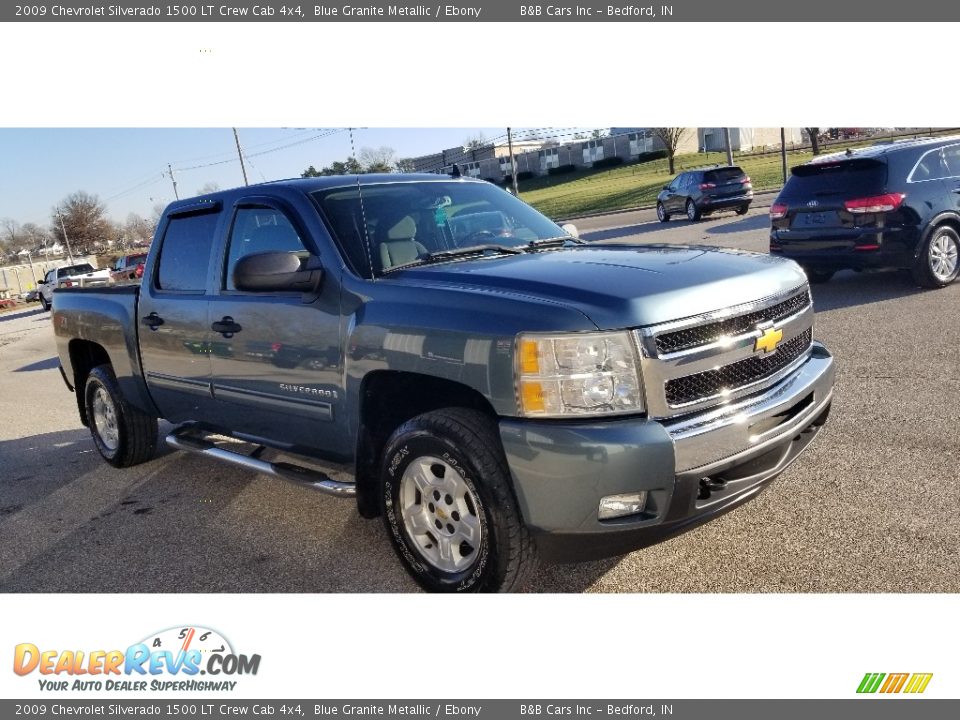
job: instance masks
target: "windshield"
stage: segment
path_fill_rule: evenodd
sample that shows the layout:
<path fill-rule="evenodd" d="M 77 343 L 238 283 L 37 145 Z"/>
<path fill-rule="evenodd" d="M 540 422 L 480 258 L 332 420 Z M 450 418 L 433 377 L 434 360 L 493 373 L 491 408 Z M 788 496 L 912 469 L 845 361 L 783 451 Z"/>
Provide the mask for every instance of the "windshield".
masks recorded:
<path fill-rule="evenodd" d="M 381 274 L 399 266 L 426 260 L 432 255 L 481 245 L 519 248 L 532 242 L 566 236 L 560 227 L 506 191 L 490 183 L 462 181 L 435 181 L 405 182 L 342 187 L 313 193 L 332 229 L 337 243 L 357 273 L 365 277 Z M 458 260 L 474 259 L 478 256 L 455 256 Z"/>

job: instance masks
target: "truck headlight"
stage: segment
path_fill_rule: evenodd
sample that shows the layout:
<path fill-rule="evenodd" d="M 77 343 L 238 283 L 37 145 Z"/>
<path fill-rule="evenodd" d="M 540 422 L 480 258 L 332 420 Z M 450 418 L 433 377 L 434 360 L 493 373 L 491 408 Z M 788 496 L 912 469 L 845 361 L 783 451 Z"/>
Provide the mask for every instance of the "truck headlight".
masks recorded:
<path fill-rule="evenodd" d="M 638 413 L 644 410 L 643 400 L 635 350 L 628 332 L 604 332 L 553 335 L 521 334 L 517 338 L 516 367 L 520 411 L 523 416 L 556 417 L 571 415 L 600 415 Z"/>

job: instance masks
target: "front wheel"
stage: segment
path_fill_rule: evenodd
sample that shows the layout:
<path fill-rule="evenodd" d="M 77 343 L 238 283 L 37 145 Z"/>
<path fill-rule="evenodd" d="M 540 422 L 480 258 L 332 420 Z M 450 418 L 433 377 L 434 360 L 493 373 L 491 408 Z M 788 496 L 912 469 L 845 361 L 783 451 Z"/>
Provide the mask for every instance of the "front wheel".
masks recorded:
<path fill-rule="evenodd" d="M 49 311 L 50 305 L 43 296 L 42 294 L 39 294 L 39 300 L 41 307 L 43 311 Z"/>
<path fill-rule="evenodd" d="M 960 237 L 954 229 L 948 226 L 943 226 L 934 230 L 923 246 L 913 269 L 913 278 L 921 287 L 934 289 L 944 287 L 952 282 L 957 278 L 960 267 L 958 260 L 960 253 Z"/>
<path fill-rule="evenodd" d="M 123 396 L 112 368 L 109 364 L 94 367 L 88 376 L 84 390 L 85 409 L 90 431 L 98 451 L 107 462 L 116 467 L 128 467 L 151 459 L 156 449 L 158 426 L 157 419 L 130 405 Z"/>
<path fill-rule="evenodd" d="M 686 214 L 689 221 L 694 222 L 701 220 L 701 213 L 692 199 L 688 199 L 686 203 Z"/>
<path fill-rule="evenodd" d="M 657 216 L 660 222 L 667 223 L 670 219 L 670 215 L 666 212 L 665 208 L 661 202 L 657 202 L 656 209 Z"/>
<path fill-rule="evenodd" d="M 389 439 L 382 462 L 380 499 L 382 512 L 389 537 L 405 568 L 424 589 L 437 592 L 503 592 L 520 589 L 537 564 L 534 546 L 513 498 L 508 472 L 495 423 L 483 413 L 466 409 L 446 409 L 422 414 L 403 424 Z"/>

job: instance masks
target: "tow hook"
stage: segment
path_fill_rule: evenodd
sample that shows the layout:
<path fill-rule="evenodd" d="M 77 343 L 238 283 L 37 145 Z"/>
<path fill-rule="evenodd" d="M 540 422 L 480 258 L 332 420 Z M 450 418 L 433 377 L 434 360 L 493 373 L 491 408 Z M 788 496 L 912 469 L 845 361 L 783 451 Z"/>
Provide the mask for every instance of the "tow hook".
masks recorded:
<path fill-rule="evenodd" d="M 719 492 L 725 489 L 726 485 L 726 480 L 714 479 L 709 477 L 705 477 L 700 479 L 699 487 L 698 500 L 710 499 L 712 492 Z"/>

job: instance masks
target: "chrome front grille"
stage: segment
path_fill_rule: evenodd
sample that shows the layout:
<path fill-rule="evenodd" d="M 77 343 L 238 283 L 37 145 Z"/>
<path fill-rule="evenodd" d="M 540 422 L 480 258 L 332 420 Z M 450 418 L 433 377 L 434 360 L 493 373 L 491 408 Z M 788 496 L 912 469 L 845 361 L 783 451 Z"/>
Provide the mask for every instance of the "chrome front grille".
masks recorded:
<path fill-rule="evenodd" d="M 741 316 L 728 318 L 704 325 L 664 333 L 656 337 L 656 346 L 659 354 L 672 353 L 711 343 L 721 337 L 738 335 L 753 330 L 759 324 L 766 322 L 776 322 L 804 310 L 811 303 L 809 291 L 806 290 L 776 304 Z"/>
<path fill-rule="evenodd" d="M 635 330 L 635 336 L 640 349 L 643 378 L 648 411 L 651 417 L 669 417 L 687 414 L 744 397 L 773 385 L 803 363 L 809 355 L 812 341 L 813 307 L 808 287 L 804 286 L 754 302 L 673 322 Z M 757 340 L 772 330 L 780 339 L 772 349 Z"/>
<path fill-rule="evenodd" d="M 781 344 L 772 355 L 755 355 L 722 367 L 668 381 L 665 386 L 666 401 L 670 405 L 676 407 L 700 400 L 721 397 L 727 389 L 738 388 L 751 385 L 786 367 L 808 350 L 812 341 L 812 330 L 808 329 L 788 342 Z"/>

